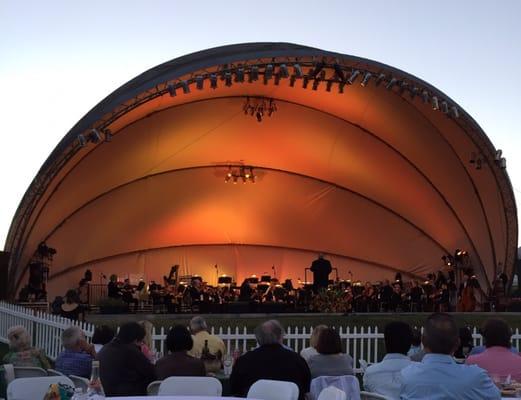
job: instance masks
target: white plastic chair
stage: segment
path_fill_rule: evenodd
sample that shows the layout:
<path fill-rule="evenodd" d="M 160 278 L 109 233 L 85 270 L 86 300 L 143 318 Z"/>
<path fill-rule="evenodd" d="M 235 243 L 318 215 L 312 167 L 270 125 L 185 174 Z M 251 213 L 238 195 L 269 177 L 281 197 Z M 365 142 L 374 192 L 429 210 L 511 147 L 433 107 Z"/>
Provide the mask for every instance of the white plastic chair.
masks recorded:
<path fill-rule="evenodd" d="M 361 400 L 391 400 L 391 399 L 383 395 L 371 392 L 362 391 L 360 392 Z"/>
<path fill-rule="evenodd" d="M 311 381 L 310 388 L 310 395 L 312 400 L 317 400 L 322 390 L 330 386 L 336 387 L 338 389 L 343 391 L 346 395 L 349 400 L 360 400 L 360 387 L 359 382 L 357 378 L 351 375 L 345 375 L 341 376 L 322 376 L 315 378 Z"/>
<path fill-rule="evenodd" d="M 159 396 L 168 395 L 193 396 L 222 396 L 222 385 L 220 381 L 213 377 L 197 377 L 173 376 L 175 377 L 170 377 L 162 381 L 159 386 L 158 394 Z"/>
<path fill-rule="evenodd" d="M 163 381 L 154 381 L 150 383 L 147 388 L 147 395 L 150 396 L 156 396 L 158 395 L 159 387 L 162 382 Z"/>
<path fill-rule="evenodd" d="M 331 386 L 326 388 L 321 391 L 319 397 L 318 395 L 318 400 L 347 400 L 347 396 L 345 392 L 335 387 Z"/>
<path fill-rule="evenodd" d="M 80 388 L 85 392 L 87 391 L 89 383 L 89 380 L 83 377 L 78 376 L 74 375 L 69 375 L 68 377 L 70 378 L 76 388 Z"/>
<path fill-rule="evenodd" d="M 255 382 L 250 388 L 246 397 L 259 400 L 278 400 L 282 399 L 287 400 L 298 400 L 299 394 L 299 388 L 295 383 L 275 380 L 266 380 L 262 379 Z"/>
<path fill-rule="evenodd" d="M 43 399 L 51 384 L 60 383 L 74 387 L 73 383 L 67 376 L 49 376 L 45 377 L 18 378 L 9 383 L 7 390 L 7 400 L 38 400 Z"/>
<path fill-rule="evenodd" d="M 56 370 L 52 369 L 48 369 L 47 371 L 47 375 L 50 376 L 60 376 L 64 375 L 64 374 Z"/>
<path fill-rule="evenodd" d="M 41 368 L 37 367 L 16 367 L 15 365 L 14 369 L 15 377 L 16 379 L 21 378 L 40 377 L 44 377 L 48 376 L 47 371 Z"/>
<path fill-rule="evenodd" d="M 366 360 L 360 359 L 359 360 L 360 368 L 363 374 L 364 372 L 365 374 L 365 370 L 368 368 L 369 364 Z"/>

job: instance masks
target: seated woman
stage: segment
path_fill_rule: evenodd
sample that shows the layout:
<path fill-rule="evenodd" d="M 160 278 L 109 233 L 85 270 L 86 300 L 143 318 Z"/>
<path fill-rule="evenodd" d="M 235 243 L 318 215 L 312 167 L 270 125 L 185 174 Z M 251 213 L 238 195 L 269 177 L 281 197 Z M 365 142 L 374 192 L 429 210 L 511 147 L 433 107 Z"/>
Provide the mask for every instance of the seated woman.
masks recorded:
<path fill-rule="evenodd" d="M 191 350 L 193 346 L 193 339 L 186 327 L 180 325 L 176 325 L 167 333 L 166 344 L 166 348 L 171 353 L 158 360 L 155 366 L 156 370 L 157 379 L 163 380 L 171 376 L 206 376 L 205 365 L 202 360 L 190 356 L 186 353 Z"/>
<path fill-rule="evenodd" d="M 94 346 L 97 354 L 103 347 L 105 345 L 111 341 L 115 337 L 115 333 L 114 329 L 106 325 L 102 325 L 95 328 L 92 338 L 92 343 Z"/>
<path fill-rule="evenodd" d="M 301 350 L 300 354 L 306 361 L 307 362 L 313 356 L 317 355 L 318 353 L 316 349 L 318 339 L 320 332 L 327 328 L 327 326 L 325 325 L 317 325 L 313 330 L 310 339 L 310 346 L 305 348 Z"/>
<path fill-rule="evenodd" d="M 65 298 L 65 302 L 61 305 L 60 314 L 62 317 L 71 319 L 78 320 L 82 309 L 80 305 L 80 301 L 79 296 L 76 290 L 71 289 L 67 291 Z"/>
<path fill-rule="evenodd" d="M 505 321 L 500 319 L 489 319 L 484 324 L 482 328 L 482 334 L 485 342 L 486 350 L 480 354 L 467 356 L 466 364 L 473 364 L 477 365 L 488 372 L 488 373 L 494 380 L 503 381 L 509 376 L 514 380 L 521 383 L 521 357 L 517 354 L 512 353 L 511 348 L 511 329 Z"/>
<path fill-rule="evenodd" d="M 4 356 L 3 361 L 4 364 L 12 364 L 16 367 L 37 367 L 45 369 L 49 369 L 51 366 L 43 350 L 31 347 L 31 339 L 26 329 L 22 326 L 16 326 L 9 328 L 7 334 L 9 342 L 9 352 Z"/>
<path fill-rule="evenodd" d="M 352 357 L 342 352 L 341 340 L 339 335 L 334 328 L 328 328 L 321 331 L 318 338 L 316 349 L 318 353 L 317 355 L 311 357 L 308 362 L 312 378 L 315 378 L 321 376 L 330 376 L 353 375 L 353 361 Z"/>

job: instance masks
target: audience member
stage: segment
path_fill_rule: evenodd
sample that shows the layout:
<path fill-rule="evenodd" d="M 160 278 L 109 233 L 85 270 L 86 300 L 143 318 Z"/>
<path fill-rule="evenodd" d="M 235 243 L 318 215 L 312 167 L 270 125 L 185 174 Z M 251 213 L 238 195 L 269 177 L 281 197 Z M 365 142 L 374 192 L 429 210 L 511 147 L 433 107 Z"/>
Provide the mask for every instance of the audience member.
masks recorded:
<path fill-rule="evenodd" d="M 55 363 L 55 369 L 65 375 L 75 375 L 86 378 L 89 378 L 91 373 L 92 362 L 96 355 L 94 345 L 90 344 L 86 341 L 84 332 L 78 326 L 73 326 L 63 331 L 62 336 L 62 344 L 65 350 L 61 353 L 58 356 Z"/>
<path fill-rule="evenodd" d="M 92 344 L 94 345 L 96 353 L 97 353 L 101 350 L 103 346 L 110 342 L 114 337 L 115 333 L 114 329 L 106 325 L 102 325 L 95 328 L 92 339 Z"/>
<path fill-rule="evenodd" d="M 61 306 L 60 315 L 65 318 L 68 318 L 74 320 L 78 320 L 79 316 L 82 311 L 78 294 L 76 290 L 70 289 L 72 290 L 68 290 L 65 296 L 65 302 Z"/>
<path fill-rule="evenodd" d="M 208 327 L 204 318 L 199 316 L 193 317 L 190 323 L 190 329 L 192 332 L 192 338 L 195 344 L 189 354 L 195 357 L 199 358 L 203 352 L 205 342 L 208 341 L 208 348 L 211 354 L 217 357 L 220 361 L 226 352 L 226 348 L 221 338 L 215 335 L 211 335 L 208 331 Z"/>
<path fill-rule="evenodd" d="M 278 321 L 270 320 L 256 327 L 255 334 L 259 347 L 246 353 L 237 359 L 232 371 L 230 378 L 230 383 L 232 394 L 239 397 L 245 397 L 251 385 L 259 379 L 268 379 L 290 381 L 295 383 L 299 388 L 299 399 L 304 400 L 306 392 L 309 392 L 309 388 L 311 377 L 309 368 L 304 359 L 296 353 L 290 350 L 285 349 L 282 345 L 284 332 L 282 327 Z"/>
<path fill-rule="evenodd" d="M 310 338 L 310 346 L 306 348 L 303 349 L 300 353 L 301 356 L 308 362 L 311 357 L 318 354 L 317 350 L 316 352 L 316 347 L 319 335 L 322 330 L 327 329 L 327 325 L 317 325 L 313 330 L 313 331 Z"/>
<path fill-rule="evenodd" d="M 370 366 L 367 368 L 363 377 L 363 384 L 365 389 L 385 396 L 390 399 L 400 399 L 401 377 L 401 370 L 411 364 L 411 360 L 407 356 L 407 352 L 410 350 L 413 337 L 413 331 L 407 323 L 395 321 L 386 325 L 384 332 L 384 340 L 387 353 L 381 362 Z"/>
<path fill-rule="evenodd" d="M 457 364 L 452 356 L 458 345 L 459 339 L 457 326 L 453 317 L 445 313 L 434 313 L 426 320 L 422 340 L 426 354 L 421 363 L 413 363 L 401 371 L 402 384 L 400 394 L 402 400 L 414 399 L 419 400 L 423 399 L 434 400 L 500 400 L 500 392 L 484 370 L 476 366 Z"/>
<path fill-rule="evenodd" d="M 16 367 L 37 367 L 45 369 L 50 369 L 50 364 L 43 350 L 31 347 L 31 339 L 26 329 L 22 326 L 13 326 L 7 330 L 7 337 L 9 341 L 9 351 L 4 356 L 2 360 L 4 364 L 12 364 Z"/>
<path fill-rule="evenodd" d="M 145 336 L 143 340 L 140 344 L 140 349 L 150 362 L 155 363 L 155 349 L 152 337 L 152 334 L 154 326 L 151 322 L 146 320 L 142 320 L 142 321 L 137 322 L 142 326 L 145 331 Z"/>
<path fill-rule="evenodd" d="M 467 327 L 463 327 L 459 329 L 459 344 L 458 349 L 454 352 L 454 357 L 459 360 L 464 360 L 470 353 L 473 347 L 473 339 L 471 330 Z"/>
<path fill-rule="evenodd" d="M 157 379 L 162 380 L 172 376 L 205 376 L 206 372 L 204 364 L 202 360 L 190 356 L 187 352 L 191 350 L 193 346 L 193 339 L 186 327 L 180 325 L 176 325 L 168 332 L 165 345 L 167 349 L 170 353 L 157 361 L 156 366 L 156 371 Z"/>
<path fill-rule="evenodd" d="M 415 328 L 412 331 L 412 335 L 411 346 L 406 355 L 410 357 L 416 354 L 422 350 L 421 345 L 421 331 Z"/>
<path fill-rule="evenodd" d="M 145 336 L 145 331 L 142 326 L 135 322 L 130 322 L 122 325 L 119 330 L 115 338 L 109 343 L 104 345 L 98 356 L 100 363 L 100 375 L 103 387 L 107 396 L 143 396 L 147 394 L 147 387 L 151 382 L 155 380 L 155 372 L 154 367 L 142 352 L 139 347 Z"/>
<path fill-rule="evenodd" d="M 482 328 L 482 333 L 486 349 L 485 351 L 479 354 L 467 357 L 466 363 L 470 365 L 474 364 L 486 370 L 492 378 L 502 381 L 509 375 L 518 382 L 521 382 L 521 356 L 510 352 L 512 331 L 505 321 L 498 319 L 489 319 L 484 324 Z"/>
<path fill-rule="evenodd" d="M 350 355 L 342 353 L 341 339 L 337 331 L 332 328 L 326 328 L 320 332 L 316 347 L 318 354 L 310 358 L 308 362 L 312 378 L 315 378 L 321 376 L 332 376 L 353 375 L 353 360 Z"/>

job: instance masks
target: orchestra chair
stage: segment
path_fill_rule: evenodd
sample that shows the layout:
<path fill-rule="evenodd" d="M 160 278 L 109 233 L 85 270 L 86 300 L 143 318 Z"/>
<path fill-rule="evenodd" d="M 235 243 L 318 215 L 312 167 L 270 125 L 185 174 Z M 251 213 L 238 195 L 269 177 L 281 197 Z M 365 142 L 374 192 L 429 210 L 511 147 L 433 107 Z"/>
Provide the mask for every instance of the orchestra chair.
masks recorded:
<path fill-rule="evenodd" d="M 322 390 L 319 395 L 317 400 L 347 400 L 347 396 L 346 393 L 335 387 L 331 386 Z"/>
<path fill-rule="evenodd" d="M 358 379 L 352 375 L 345 375 L 341 376 L 320 376 L 312 379 L 310 386 L 310 395 L 312 400 L 317 400 L 321 392 L 326 388 L 332 386 L 344 392 L 349 400 L 360 400 L 360 387 Z"/>
<path fill-rule="evenodd" d="M 173 376 L 175 377 L 170 377 L 162 381 L 159 386 L 158 396 L 163 396 L 167 395 L 174 396 L 211 396 L 220 397 L 222 394 L 222 385 L 220 381 L 213 377 L 181 377 Z"/>
<path fill-rule="evenodd" d="M 70 378 L 76 388 L 80 388 L 82 389 L 84 393 L 86 393 L 89 385 L 89 380 L 86 378 L 74 375 L 69 375 L 68 377 Z"/>
<path fill-rule="evenodd" d="M 299 388 L 295 383 L 283 381 L 262 379 L 255 382 L 250 388 L 247 394 L 247 398 L 250 398 L 258 400 L 278 400 L 282 399 L 289 400 L 298 400 L 299 394 Z"/>
<path fill-rule="evenodd" d="M 21 378 L 43 377 L 49 376 L 48 375 L 47 371 L 42 368 L 36 367 L 16 367 L 15 365 L 14 370 L 14 375 L 16 379 Z"/>
<path fill-rule="evenodd" d="M 156 396 L 158 395 L 159 387 L 162 382 L 163 381 L 157 380 L 159 381 L 154 381 L 149 384 L 147 388 L 147 395 L 150 396 Z"/>
<path fill-rule="evenodd" d="M 361 393 L 360 391 L 361 400 L 391 400 L 391 399 L 387 397 L 380 394 L 370 392 L 362 391 Z"/>
<path fill-rule="evenodd" d="M 14 380 L 8 384 L 7 391 L 7 400 L 14 400 L 43 399 L 48 390 L 50 385 L 59 383 L 74 387 L 73 383 L 67 376 L 47 376 L 45 377 L 41 377 L 19 378 Z"/>

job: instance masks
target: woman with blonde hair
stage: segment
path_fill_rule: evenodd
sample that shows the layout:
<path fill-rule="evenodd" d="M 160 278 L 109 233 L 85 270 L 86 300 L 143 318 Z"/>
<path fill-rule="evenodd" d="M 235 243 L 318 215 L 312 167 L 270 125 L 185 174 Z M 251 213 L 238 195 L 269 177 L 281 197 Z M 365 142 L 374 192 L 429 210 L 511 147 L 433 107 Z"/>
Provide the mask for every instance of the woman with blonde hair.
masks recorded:
<path fill-rule="evenodd" d="M 318 338 L 320 334 L 320 332 L 328 328 L 326 325 L 317 325 L 313 330 L 310 339 L 310 346 L 306 348 L 303 349 L 300 353 L 301 357 L 303 357 L 306 361 L 307 362 L 313 356 L 318 354 L 316 347 L 318 342 Z"/>
<path fill-rule="evenodd" d="M 3 364 L 12 364 L 16 367 L 37 367 L 45 369 L 51 368 L 50 364 L 43 350 L 31 347 L 31 339 L 29 334 L 23 326 L 14 326 L 8 329 L 7 334 L 10 349 L 3 359 Z"/>
<path fill-rule="evenodd" d="M 143 340 L 140 345 L 141 350 L 143 353 L 151 363 L 155 363 L 155 349 L 152 336 L 152 333 L 154 326 L 151 322 L 146 320 L 143 320 L 138 322 L 145 330 L 145 336 Z"/>

